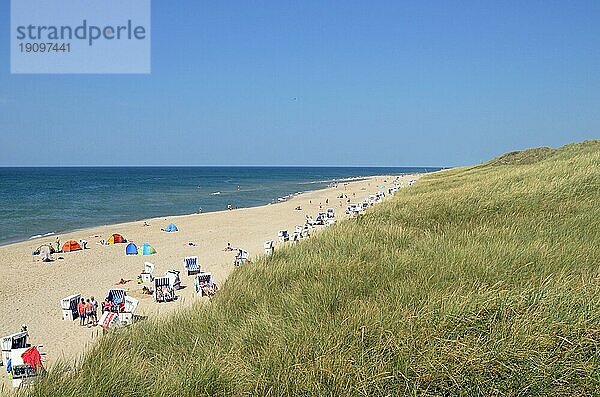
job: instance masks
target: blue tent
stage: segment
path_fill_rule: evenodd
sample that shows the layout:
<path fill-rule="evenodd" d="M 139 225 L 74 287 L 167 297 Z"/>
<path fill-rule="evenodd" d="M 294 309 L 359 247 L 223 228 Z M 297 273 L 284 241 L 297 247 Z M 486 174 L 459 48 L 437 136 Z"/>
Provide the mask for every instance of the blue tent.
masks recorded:
<path fill-rule="evenodd" d="M 156 250 L 149 244 L 148 243 L 144 243 L 140 248 L 140 253 L 143 255 L 150 255 L 156 253 Z"/>
<path fill-rule="evenodd" d="M 176 225 L 172 223 L 165 228 L 166 233 L 167 232 L 173 232 L 178 231 L 178 229 Z"/>
<path fill-rule="evenodd" d="M 126 254 L 129 255 L 134 255 L 138 254 L 138 250 L 136 245 L 133 243 L 129 243 L 126 247 Z"/>

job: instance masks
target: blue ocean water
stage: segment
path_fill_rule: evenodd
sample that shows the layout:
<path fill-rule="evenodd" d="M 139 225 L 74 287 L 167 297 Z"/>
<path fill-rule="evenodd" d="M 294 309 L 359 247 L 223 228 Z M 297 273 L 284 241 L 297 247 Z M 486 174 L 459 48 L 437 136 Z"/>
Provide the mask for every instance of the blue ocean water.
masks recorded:
<path fill-rule="evenodd" d="M 196 213 L 201 207 L 204 212 L 226 209 L 228 202 L 237 207 L 248 207 L 266 204 L 286 195 L 325 187 L 334 180 L 364 176 L 434 171 L 440 168 L 374 167 L 363 168 L 337 167 L 81 167 L 51 168 L 0 168 L 0 244 L 25 240 L 35 235 L 50 233 L 58 233 L 81 228 L 163 216 Z"/>

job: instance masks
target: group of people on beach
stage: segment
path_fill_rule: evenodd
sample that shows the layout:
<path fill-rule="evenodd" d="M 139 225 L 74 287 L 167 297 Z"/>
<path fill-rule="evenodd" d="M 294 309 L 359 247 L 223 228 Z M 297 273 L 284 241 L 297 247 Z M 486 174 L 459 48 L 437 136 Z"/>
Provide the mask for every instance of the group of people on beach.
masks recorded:
<path fill-rule="evenodd" d="M 81 298 L 77 306 L 77 309 L 80 321 L 80 326 L 85 326 L 86 324 L 88 328 L 94 326 L 98 325 L 98 319 L 97 315 L 98 307 L 98 303 L 92 295 L 91 297 L 87 299 Z"/>

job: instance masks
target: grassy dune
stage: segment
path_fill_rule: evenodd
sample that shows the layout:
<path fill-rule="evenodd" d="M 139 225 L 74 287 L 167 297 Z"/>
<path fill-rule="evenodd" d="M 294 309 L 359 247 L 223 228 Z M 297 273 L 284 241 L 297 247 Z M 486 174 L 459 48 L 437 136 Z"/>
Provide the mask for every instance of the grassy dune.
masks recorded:
<path fill-rule="evenodd" d="M 170 318 L 146 321 L 102 339 L 72 373 L 57 368 L 32 390 L 34 396 L 65 396 L 326 395 L 589 395 L 600 394 L 600 140 L 553 149 L 542 149 L 508 154 L 485 164 L 435 173 L 358 218 L 335 225 L 310 240 L 277 252 L 271 257 L 235 271 L 212 304 L 199 304 Z"/>

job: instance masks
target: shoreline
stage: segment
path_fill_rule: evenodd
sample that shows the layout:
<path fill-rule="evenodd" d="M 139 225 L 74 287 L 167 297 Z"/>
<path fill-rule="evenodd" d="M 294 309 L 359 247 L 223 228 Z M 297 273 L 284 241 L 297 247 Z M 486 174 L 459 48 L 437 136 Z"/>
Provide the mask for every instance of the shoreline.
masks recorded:
<path fill-rule="evenodd" d="M 78 358 L 101 333 L 99 327 L 93 328 L 80 327 L 77 322 L 62 321 L 59 300 L 74 293 L 81 293 L 83 297 L 95 296 L 100 303 L 111 288 L 122 288 L 141 301 L 136 314 L 144 316 L 162 316 L 202 299 L 195 296 L 192 276 L 184 276 L 182 261 L 185 256 L 198 256 L 202 270 L 211 272 L 217 284 L 222 285 L 234 269 L 233 260 L 235 253 L 222 251 L 226 244 L 231 242 L 232 246 L 248 250 L 252 258 L 263 256 L 263 242 L 274 239 L 278 250 L 282 244 L 277 242 L 277 232 L 283 228 L 293 232 L 295 225 L 303 225 L 307 214 L 313 217 L 329 208 L 335 208 L 336 220 L 348 218 L 344 213 L 347 203 L 337 197 L 345 193 L 354 204 L 375 193 L 385 181 L 385 192 L 397 175 L 368 177 L 358 181 L 340 183 L 335 187 L 316 189 L 293 196 L 286 201 L 263 205 L 195 214 L 166 216 L 92 227 L 0 246 L 0 289 L 12 292 L 0 297 L 0 335 L 8 335 L 19 330 L 21 324 L 28 324 L 32 344 L 43 344 L 50 365 L 61 359 L 71 361 Z M 181 281 L 187 288 L 178 291 L 179 298 L 176 302 L 156 304 L 148 295 L 140 295 L 142 286 L 134 281 L 142 270 L 145 260 L 156 265 L 155 276 L 172 268 L 181 271 Z M 41 244 L 54 240 L 58 236 L 61 241 L 87 239 L 89 249 L 75 252 L 53 254 L 55 258 L 64 257 L 51 263 L 42 263 L 38 257 L 32 257 L 31 252 Z M 120 233 L 129 241 L 139 245 L 148 241 L 158 252 L 149 256 L 125 255 L 125 244 L 105 246 L 97 245 L 98 239 L 105 239 L 113 233 Z M 408 181 L 419 178 L 422 174 L 406 174 L 399 177 L 402 188 L 408 186 Z M 169 233 L 161 231 L 171 221 L 179 227 L 179 232 Z M 133 280 L 125 285 L 114 286 L 120 278 Z M 145 220 L 150 226 L 141 226 Z M 195 246 L 189 246 L 187 242 L 194 242 Z"/>
<path fill-rule="evenodd" d="M 0 242 L 0 247 L 2 247 L 49 238 L 53 238 L 62 234 L 71 234 L 85 231 L 85 230 L 103 227 L 125 225 L 137 222 L 141 222 L 161 218 L 172 218 L 184 216 L 200 215 L 206 213 L 210 213 L 227 212 L 227 209 L 218 209 L 220 210 L 206 211 L 200 213 L 196 212 L 179 214 L 167 214 L 156 216 L 152 218 L 143 218 L 129 220 L 125 220 L 121 222 L 110 224 L 98 224 L 71 229 L 61 231 L 61 230 L 49 232 L 33 235 L 27 238 L 12 241 Z M 303 194 L 325 189 L 332 187 L 326 186 L 290 193 L 270 200 L 272 201 L 264 203 L 245 207 L 239 207 L 234 209 L 250 208 L 254 208 L 276 204 L 280 204 L 292 198 Z M 372 178 L 379 177 L 376 175 L 372 176 L 368 176 L 348 177 L 344 178 L 305 182 L 300 183 L 303 185 L 323 184 L 360 182 Z M 398 174 L 398 176 L 409 175 L 422 175 L 423 173 L 414 173 L 409 174 Z M 284 201 L 276 201 L 283 197 L 288 198 Z"/>

